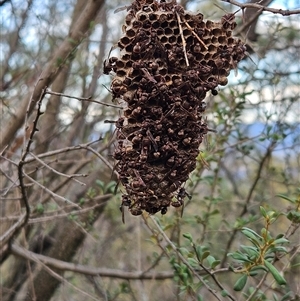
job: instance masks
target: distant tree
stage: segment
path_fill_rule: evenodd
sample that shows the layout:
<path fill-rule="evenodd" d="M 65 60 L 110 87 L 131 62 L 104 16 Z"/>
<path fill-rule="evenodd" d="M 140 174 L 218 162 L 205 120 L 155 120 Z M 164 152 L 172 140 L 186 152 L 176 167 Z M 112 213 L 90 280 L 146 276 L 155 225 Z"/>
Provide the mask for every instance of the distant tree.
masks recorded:
<path fill-rule="evenodd" d="M 114 9 L 131 3 L 106 2 L 101 0 L 33 1 L 0 1 L 1 17 L 1 76 L 0 163 L 0 204 L 1 296 L 3 301 L 24 300 L 186 300 L 300 300 L 299 246 L 300 204 L 299 177 L 300 132 L 299 117 L 299 8 L 290 6 L 280 9 L 275 1 L 250 1 L 243 3 L 232 0 L 213 2 L 182 1 L 182 5 L 189 10 L 202 12 L 205 18 L 215 19 L 234 11 L 238 24 L 234 33 L 244 41 L 249 55 L 242 61 L 229 79 L 229 84 L 206 98 L 207 108 L 205 114 L 209 128 L 217 130 L 209 132 L 201 146 L 196 168 L 185 186 L 192 199 L 186 200 L 182 218 L 180 209 L 171 208 L 167 214 L 151 216 L 145 213 L 139 217 L 133 217 L 125 210 L 125 225 L 119 210 L 122 187 L 115 194 L 115 189 L 118 179 L 114 168 L 115 128 L 113 121 L 122 115 L 122 106 L 111 101 L 110 89 L 111 77 L 103 74 L 103 63 L 111 49 L 117 56 L 119 51 L 112 49 L 122 34 L 122 24 L 127 10 L 115 14 Z"/>

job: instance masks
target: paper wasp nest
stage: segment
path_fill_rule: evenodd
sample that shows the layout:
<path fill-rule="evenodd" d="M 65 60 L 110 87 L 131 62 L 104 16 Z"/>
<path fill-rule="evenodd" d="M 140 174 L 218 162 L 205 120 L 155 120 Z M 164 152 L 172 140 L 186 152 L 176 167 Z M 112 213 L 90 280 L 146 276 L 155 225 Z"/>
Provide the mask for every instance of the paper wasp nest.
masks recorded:
<path fill-rule="evenodd" d="M 174 1 L 170 2 L 151 0 L 135 0 L 130 7 L 125 20 L 124 34 L 117 43 L 121 51 L 120 58 L 112 57 L 104 63 L 104 74 L 114 70 L 115 75 L 111 85 L 113 97 L 125 101 L 127 106 L 122 117 L 116 122 L 118 143 L 113 157 L 118 161 L 116 167 L 120 181 L 127 192 L 122 197 L 122 207 L 127 205 L 132 215 L 140 215 L 144 209 L 151 214 L 159 212 L 165 214 L 169 206 L 179 207 L 183 205 L 183 200 L 187 195 L 183 187 L 190 174 L 195 168 L 200 144 L 208 130 L 203 115 L 206 106 L 203 101 L 208 91 L 213 90 L 219 85 L 226 85 L 230 70 L 236 68 L 237 63 L 244 57 L 246 48 L 240 40 L 232 37 L 232 31 L 236 25 L 233 14 L 224 15 L 219 23 L 204 19 L 201 13 L 196 14 L 186 11 Z"/>

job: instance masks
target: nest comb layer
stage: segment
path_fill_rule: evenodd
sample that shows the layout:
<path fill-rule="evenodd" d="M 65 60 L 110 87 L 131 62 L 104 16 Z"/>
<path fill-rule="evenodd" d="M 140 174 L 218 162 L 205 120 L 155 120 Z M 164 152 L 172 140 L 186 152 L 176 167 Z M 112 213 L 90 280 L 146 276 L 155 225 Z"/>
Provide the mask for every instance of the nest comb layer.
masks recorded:
<path fill-rule="evenodd" d="M 120 180 L 126 191 L 122 198 L 122 206 L 128 206 L 132 215 L 139 215 L 144 210 L 152 214 L 160 211 L 164 215 L 170 205 L 177 207 L 183 206 L 183 199 L 188 196 L 183 187 L 190 174 L 196 167 L 196 159 L 199 153 L 199 146 L 208 130 L 202 115 L 206 105 L 203 101 L 208 91 L 213 90 L 219 85 L 226 85 L 230 70 L 236 68 L 238 62 L 244 57 L 246 48 L 240 40 L 232 37 L 232 31 L 236 25 L 233 14 L 224 15 L 220 22 L 204 21 L 202 13 L 194 14 L 185 10 L 174 2 L 161 2 L 150 0 L 137 0 L 132 3 L 125 19 L 124 34 L 118 42 L 120 57 L 111 57 L 104 63 L 104 73 L 108 74 L 112 70 L 115 74 L 111 87 L 114 99 L 121 99 L 127 103 L 124 115 L 116 122 L 118 143 L 113 157 L 118 161 L 116 167 Z"/>

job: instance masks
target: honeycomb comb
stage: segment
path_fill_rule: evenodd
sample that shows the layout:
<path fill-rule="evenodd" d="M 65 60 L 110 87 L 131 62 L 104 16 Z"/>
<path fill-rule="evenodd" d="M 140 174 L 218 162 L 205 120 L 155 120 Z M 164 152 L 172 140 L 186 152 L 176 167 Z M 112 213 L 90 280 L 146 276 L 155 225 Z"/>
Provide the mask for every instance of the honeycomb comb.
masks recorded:
<path fill-rule="evenodd" d="M 113 157 L 117 160 L 116 169 L 119 175 L 119 179 L 126 191 L 123 195 L 121 207 L 126 206 L 133 215 L 140 215 L 144 210 L 151 214 L 159 212 L 165 214 L 169 206 L 179 207 L 183 205 L 184 198 L 189 196 L 183 187 L 190 174 L 195 168 L 200 145 L 208 129 L 203 116 L 206 105 L 203 101 L 208 91 L 214 91 L 218 85 L 226 85 L 229 73 L 245 55 L 246 48 L 241 40 L 232 37 L 232 31 L 236 25 L 233 14 L 224 15 L 219 23 L 204 19 L 201 13 L 196 14 L 186 11 L 174 1 L 170 2 L 151 0 L 136 0 L 131 5 L 125 19 L 124 34 L 118 42 L 120 57 L 111 57 L 105 62 L 104 73 L 114 72 L 111 88 L 114 99 L 121 99 L 127 104 L 123 115 L 117 122 L 117 146 Z"/>

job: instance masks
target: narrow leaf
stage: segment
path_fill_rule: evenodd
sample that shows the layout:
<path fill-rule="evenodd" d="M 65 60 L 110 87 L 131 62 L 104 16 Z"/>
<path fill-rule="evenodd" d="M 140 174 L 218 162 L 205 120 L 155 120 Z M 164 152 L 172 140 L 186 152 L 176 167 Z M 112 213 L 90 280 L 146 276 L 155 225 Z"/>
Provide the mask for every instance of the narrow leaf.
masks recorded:
<path fill-rule="evenodd" d="M 237 280 L 233 288 L 236 291 L 241 291 L 245 286 L 246 285 L 248 276 L 245 274 Z"/>
<path fill-rule="evenodd" d="M 268 269 L 274 278 L 276 282 L 280 285 L 284 285 L 287 284 L 286 280 L 282 277 L 280 273 L 273 265 L 274 264 L 272 264 L 266 260 L 264 262 L 265 265 Z"/>

